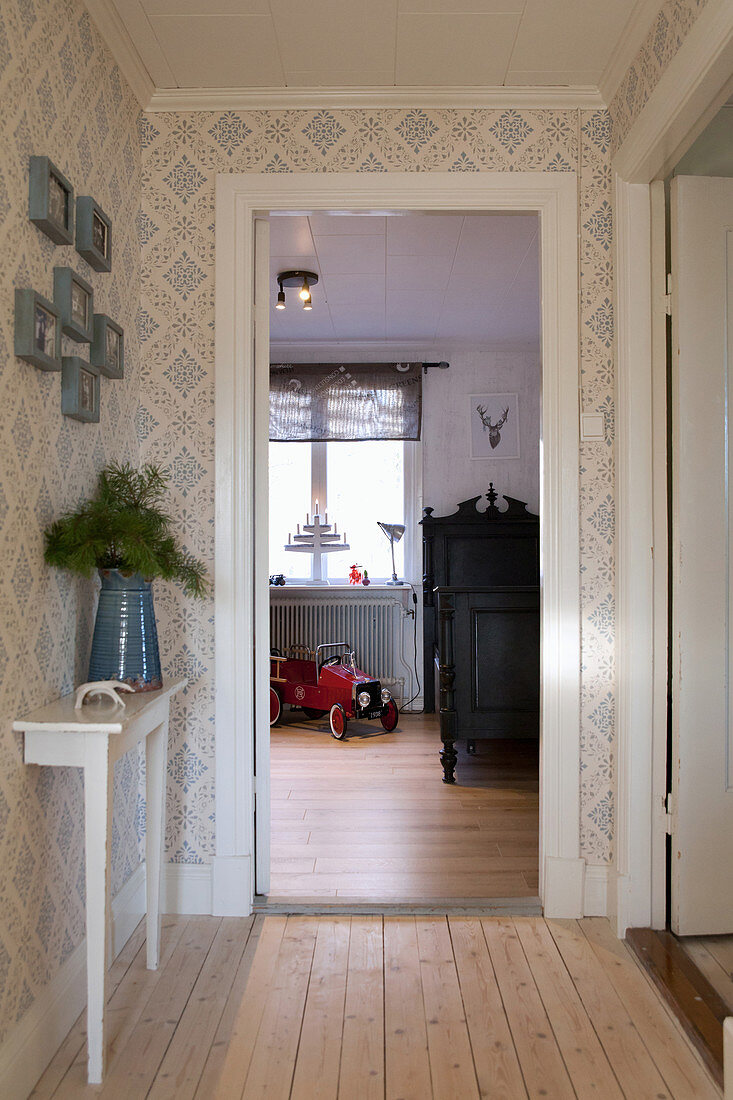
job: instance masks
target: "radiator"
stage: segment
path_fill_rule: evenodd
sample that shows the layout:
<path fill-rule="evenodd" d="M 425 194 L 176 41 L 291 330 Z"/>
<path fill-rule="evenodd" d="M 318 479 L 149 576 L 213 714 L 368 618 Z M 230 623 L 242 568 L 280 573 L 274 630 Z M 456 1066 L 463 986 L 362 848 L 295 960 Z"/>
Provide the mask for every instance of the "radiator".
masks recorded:
<path fill-rule="evenodd" d="M 406 608 L 401 598 L 388 594 L 333 596 L 289 595 L 283 588 L 276 592 L 271 588 L 270 629 L 271 645 L 286 654 L 291 645 L 304 644 L 314 651 L 317 644 L 344 641 L 355 651 L 357 667 L 390 687 L 399 703 L 405 699 L 405 679 L 411 687 L 411 670 L 402 653 L 402 626 Z"/>

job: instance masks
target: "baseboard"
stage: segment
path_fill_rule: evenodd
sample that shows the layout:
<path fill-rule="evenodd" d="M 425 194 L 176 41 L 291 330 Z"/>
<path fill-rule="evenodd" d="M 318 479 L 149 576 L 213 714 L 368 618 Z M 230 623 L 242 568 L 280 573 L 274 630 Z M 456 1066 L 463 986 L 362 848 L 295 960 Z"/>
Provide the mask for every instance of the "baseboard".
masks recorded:
<path fill-rule="evenodd" d="M 211 915 L 213 911 L 212 906 L 212 867 L 208 864 L 180 864 L 168 863 L 164 868 L 162 888 L 161 911 L 165 913 L 196 915 Z M 245 915 L 252 911 L 250 906 Z"/>
<path fill-rule="evenodd" d="M 0 1095 L 8 1100 L 25 1100 L 86 1004 L 86 940 L 82 940 L 54 977 L 40 992 L 28 1011 L 10 1033 L 0 1049 Z M 114 898 L 112 904 L 112 927 L 113 955 L 117 956 L 145 912 L 145 866 L 141 864 Z"/>
<path fill-rule="evenodd" d="M 608 866 L 586 865 L 584 880 L 584 898 L 583 911 L 585 916 L 609 916 L 609 883 L 613 869 Z"/>

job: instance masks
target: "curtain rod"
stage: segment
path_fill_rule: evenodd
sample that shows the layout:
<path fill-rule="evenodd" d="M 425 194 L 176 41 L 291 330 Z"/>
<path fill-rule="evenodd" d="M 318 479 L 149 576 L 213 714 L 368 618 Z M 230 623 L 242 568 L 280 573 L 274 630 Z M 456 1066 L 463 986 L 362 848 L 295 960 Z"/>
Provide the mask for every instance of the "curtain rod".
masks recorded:
<path fill-rule="evenodd" d="M 449 369 L 450 364 L 446 361 L 442 361 L 438 362 L 423 362 L 423 373 L 427 375 L 428 369 L 432 368 L 445 369 Z"/>

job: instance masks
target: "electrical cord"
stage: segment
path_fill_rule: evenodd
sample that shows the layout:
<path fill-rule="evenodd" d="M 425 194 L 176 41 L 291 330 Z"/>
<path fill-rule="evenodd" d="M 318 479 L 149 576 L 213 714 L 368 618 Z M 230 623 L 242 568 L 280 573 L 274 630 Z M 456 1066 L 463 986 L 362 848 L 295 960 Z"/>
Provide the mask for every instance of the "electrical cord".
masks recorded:
<path fill-rule="evenodd" d="M 405 707 L 409 706 L 419 695 L 421 691 L 421 687 L 417 664 L 417 609 L 418 599 L 416 591 L 412 583 L 407 581 L 412 591 L 413 613 L 414 639 L 414 664 L 415 678 L 417 685 L 417 690 L 413 696 L 403 705 L 402 710 L 404 711 Z M 413 713 L 422 713 L 424 709 Z"/>

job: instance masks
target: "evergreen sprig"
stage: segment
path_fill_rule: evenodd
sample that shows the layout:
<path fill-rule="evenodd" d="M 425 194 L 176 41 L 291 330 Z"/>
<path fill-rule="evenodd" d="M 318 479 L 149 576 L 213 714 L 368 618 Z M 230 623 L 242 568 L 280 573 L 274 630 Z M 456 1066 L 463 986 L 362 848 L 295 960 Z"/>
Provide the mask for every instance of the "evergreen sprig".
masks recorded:
<path fill-rule="evenodd" d="M 95 569 L 117 569 L 124 573 L 140 573 L 147 579 L 160 578 L 180 582 L 187 594 L 197 597 L 206 596 L 209 586 L 204 565 L 180 548 L 171 530 L 172 520 L 163 507 L 169 475 L 157 465 L 147 464 L 138 470 L 128 463 L 113 463 L 101 471 L 95 497 L 55 521 L 45 532 L 45 559 L 48 564 L 90 577 Z"/>

